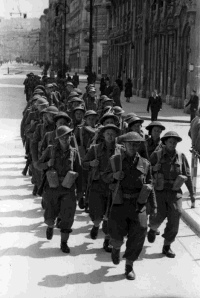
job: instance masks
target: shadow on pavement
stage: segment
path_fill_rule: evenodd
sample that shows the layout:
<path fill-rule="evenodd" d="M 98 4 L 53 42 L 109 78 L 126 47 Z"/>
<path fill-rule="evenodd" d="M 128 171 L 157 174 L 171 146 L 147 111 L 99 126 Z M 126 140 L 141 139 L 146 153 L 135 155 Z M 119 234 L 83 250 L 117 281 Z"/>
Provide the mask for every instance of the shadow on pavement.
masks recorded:
<path fill-rule="evenodd" d="M 100 268 L 91 272 L 92 273 L 84 274 L 83 272 L 70 274 L 68 275 L 63 276 L 53 275 L 48 275 L 42 280 L 44 281 L 39 282 L 38 285 L 46 287 L 56 288 L 59 287 L 63 287 L 68 284 L 73 284 L 71 285 L 78 284 L 86 284 L 84 283 L 98 284 L 104 282 L 115 282 L 125 279 L 124 275 L 120 274 L 121 275 L 116 275 L 106 276 L 106 274 L 108 274 L 109 269 L 114 268 L 110 266 L 101 266 Z"/>
<path fill-rule="evenodd" d="M 11 167 L 5 168 L 0 169 L 4 172 L 15 172 L 13 171 L 17 172 L 15 171 L 20 172 L 22 172 L 23 168 L 24 169 L 25 163 L 23 167 L 15 167 L 9 168 Z"/>
<path fill-rule="evenodd" d="M 42 208 L 35 208 L 37 209 L 32 209 L 24 211 L 17 210 L 8 212 L 0 212 L 0 218 L 8 217 L 12 217 L 23 218 L 23 217 L 28 218 L 38 218 L 42 216 L 43 214 L 43 210 L 40 209 Z"/>
<path fill-rule="evenodd" d="M 34 196 L 32 194 L 22 195 L 15 195 L 14 194 L 7 196 L 8 195 L 4 195 L 0 196 L 0 202 L 1 200 L 3 201 L 10 200 L 14 200 L 12 199 L 17 200 L 24 200 L 29 199 L 33 200 Z"/>

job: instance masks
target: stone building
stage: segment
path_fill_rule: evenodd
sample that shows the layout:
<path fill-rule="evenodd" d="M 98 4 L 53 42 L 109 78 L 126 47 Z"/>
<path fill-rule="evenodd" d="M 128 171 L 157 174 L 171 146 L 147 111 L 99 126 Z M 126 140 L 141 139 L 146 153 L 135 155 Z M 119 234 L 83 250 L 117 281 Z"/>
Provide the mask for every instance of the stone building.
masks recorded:
<path fill-rule="evenodd" d="M 71 0 L 70 7 L 70 14 L 69 16 L 70 20 L 69 31 L 69 46 L 70 50 L 69 57 L 69 61 L 70 67 L 72 71 L 83 72 L 84 72 L 85 67 L 88 63 L 88 56 L 89 50 L 87 40 L 86 40 L 89 29 L 89 15 L 87 11 L 85 9 L 87 0 Z"/>
<path fill-rule="evenodd" d="M 40 18 L 40 31 L 39 48 L 39 62 L 46 63 L 50 62 L 49 61 L 49 45 L 48 38 L 49 40 L 48 29 L 48 24 L 47 17 L 48 9 L 46 9 L 45 8 L 44 13 Z"/>
<path fill-rule="evenodd" d="M 200 60 L 199 37 L 198 29 L 200 24 L 200 1 L 190 0 L 111 0 L 108 12 L 109 18 L 109 74 L 114 79 L 119 73 L 124 79 L 130 77 L 133 81 L 134 89 L 134 93 L 143 97 L 148 97 L 152 90 L 157 89 L 161 93 L 164 100 L 175 108 L 183 108 L 185 99 L 189 97 L 191 89 L 196 89 L 199 93 L 199 64 Z"/>
<path fill-rule="evenodd" d="M 70 6 L 70 27 L 69 31 L 70 45 L 70 66 L 73 71 L 84 72 L 85 67 L 88 65 L 89 55 L 89 36 L 90 14 L 90 1 L 86 0 L 72 0 Z M 108 54 L 107 53 L 107 37 L 108 39 L 107 30 L 107 0 L 95 0 L 93 3 L 93 70 L 96 74 L 100 76 L 107 73 L 108 66 L 107 61 Z"/>
<path fill-rule="evenodd" d="M 40 18 L 40 57 L 42 62 L 50 63 L 52 70 L 60 71 L 60 72 L 64 73 L 67 68 L 69 61 L 69 45 L 68 28 L 69 28 L 68 24 L 69 20 L 68 16 L 69 14 L 69 10 L 70 0 L 49 0 L 49 7 L 44 10 L 44 14 Z"/>

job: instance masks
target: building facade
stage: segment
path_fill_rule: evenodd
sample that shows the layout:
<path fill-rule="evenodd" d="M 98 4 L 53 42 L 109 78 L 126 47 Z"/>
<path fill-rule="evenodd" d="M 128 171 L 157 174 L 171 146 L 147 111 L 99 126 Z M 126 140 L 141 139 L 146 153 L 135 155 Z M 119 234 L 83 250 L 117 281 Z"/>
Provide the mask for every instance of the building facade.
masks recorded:
<path fill-rule="evenodd" d="M 175 108 L 183 108 L 185 99 L 189 97 L 190 92 L 193 88 L 198 89 L 198 83 L 199 43 L 199 35 L 197 29 L 199 25 L 200 3 L 195 0 L 117 0 L 112 2 L 108 10 L 109 20 L 109 73 L 112 78 L 122 75 L 124 79 L 129 78 L 133 79 L 134 93 L 143 97 L 148 97 L 151 92 L 156 89 L 161 93 L 164 100 Z"/>

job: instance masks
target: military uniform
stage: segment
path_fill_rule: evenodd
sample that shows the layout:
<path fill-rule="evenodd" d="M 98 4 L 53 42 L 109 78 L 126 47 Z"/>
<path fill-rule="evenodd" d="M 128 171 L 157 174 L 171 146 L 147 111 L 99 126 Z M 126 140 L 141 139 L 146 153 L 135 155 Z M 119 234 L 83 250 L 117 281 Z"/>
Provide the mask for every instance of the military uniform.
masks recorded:
<path fill-rule="evenodd" d="M 39 159 L 38 166 L 41 170 L 48 168 L 47 163 L 52 158 L 53 162 L 52 168 L 57 172 L 59 182 L 59 186 L 55 188 L 50 188 L 48 181 L 46 183 L 44 187 L 44 191 L 43 196 L 45 208 L 44 217 L 45 222 L 51 230 L 54 226 L 54 222 L 58 214 L 61 220 L 59 226 L 61 230 L 61 250 L 62 248 L 62 242 L 66 243 L 72 230 L 72 226 L 74 221 L 74 217 L 76 208 L 76 197 L 75 188 L 78 195 L 82 191 L 81 172 L 81 166 L 79 162 L 78 155 L 76 150 L 70 146 L 65 150 L 62 149 L 59 143 L 54 146 L 49 148 L 49 150 Z M 76 171 L 79 175 L 74 184 L 70 188 L 66 188 L 61 185 L 66 175 L 70 170 Z M 63 128 L 63 126 L 60 126 L 57 131 L 57 136 Z M 67 127 L 65 129 L 69 134 L 72 130 Z M 47 238 L 48 236 L 48 229 L 47 231 Z M 70 252 L 68 250 L 63 252 Z"/>
<path fill-rule="evenodd" d="M 105 170 L 107 166 L 109 159 L 114 153 L 116 149 L 114 143 L 109 147 L 107 147 L 105 140 L 99 144 L 91 146 L 86 155 L 83 161 L 83 168 L 91 171 L 89 172 L 91 182 L 89 196 L 88 200 L 89 202 L 89 213 L 92 220 L 94 224 L 93 228 L 90 234 L 92 239 L 96 239 L 98 233 L 98 229 L 106 210 L 109 194 L 110 193 L 109 189 L 109 185 L 103 181 L 101 175 Z M 90 169 L 90 162 L 97 159 L 99 163 L 98 167 Z M 119 133 L 120 130 L 114 125 L 108 125 L 101 129 L 103 130 L 111 128 L 115 130 Z M 109 235 L 105 238 L 108 239 Z"/>
<path fill-rule="evenodd" d="M 146 203 L 149 199 L 152 209 L 155 209 L 157 205 L 153 188 L 151 188 L 149 196 L 146 197 L 146 201 L 142 203 L 138 203 L 139 196 L 144 184 L 152 185 L 151 165 L 147 160 L 142 158 L 137 152 L 134 157 L 127 155 L 126 151 L 122 150 L 121 155 L 116 154 L 112 158 L 114 164 L 119 164 L 119 158 L 120 160 L 121 166 L 117 165 L 124 174 L 124 176 L 121 180 L 115 180 L 114 175 L 114 171 L 111 162 L 110 162 L 106 171 L 102 176 L 103 180 L 107 183 L 114 185 L 113 199 L 113 203 L 108 221 L 108 231 L 111 238 L 110 243 L 113 247 L 112 258 L 114 264 L 119 264 L 120 260 L 119 255 L 121 246 L 122 246 L 125 236 L 127 236 L 126 249 L 124 256 L 126 259 L 126 265 L 132 264 L 138 257 L 142 250 L 146 235 L 147 229 L 147 224 Z M 141 142 L 143 140 L 139 134 L 135 132 L 131 132 L 119 137 L 120 142 L 137 141 Z M 126 271 L 128 279 L 133 279 L 136 277 L 129 278 L 129 275 L 132 270 L 132 266 Z"/>
<path fill-rule="evenodd" d="M 157 216 L 151 219 L 150 226 L 150 230 L 148 233 L 148 239 L 151 243 L 155 241 L 155 232 L 157 228 L 161 225 L 163 221 L 167 218 L 167 223 L 164 231 L 163 238 L 165 239 L 164 243 L 163 252 L 166 256 L 171 257 L 175 257 L 175 254 L 171 250 L 170 245 L 174 242 L 179 229 L 179 223 L 181 215 L 182 209 L 182 192 L 180 187 L 174 191 L 173 187 L 175 182 L 180 175 L 184 175 L 187 179 L 185 183 L 189 191 L 191 196 L 193 197 L 193 189 L 188 162 L 184 154 L 180 153 L 176 150 L 172 154 L 164 147 L 158 151 L 153 153 L 150 158 L 150 161 L 152 165 L 155 179 L 155 183 L 156 195 L 158 207 L 158 211 Z M 183 140 L 174 132 L 167 132 L 161 140 L 165 140 L 170 137 L 174 137 L 179 141 Z"/>

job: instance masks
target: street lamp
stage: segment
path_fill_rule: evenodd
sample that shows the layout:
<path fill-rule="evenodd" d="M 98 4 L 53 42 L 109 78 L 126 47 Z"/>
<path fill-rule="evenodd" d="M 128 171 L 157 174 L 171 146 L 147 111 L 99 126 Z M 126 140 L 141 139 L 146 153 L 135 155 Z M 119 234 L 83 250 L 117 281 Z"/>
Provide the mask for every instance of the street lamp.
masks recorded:
<path fill-rule="evenodd" d="M 62 75 L 63 79 L 65 77 L 66 67 L 66 26 L 67 14 L 69 14 L 70 10 L 68 5 L 67 4 L 67 0 L 64 0 L 64 3 L 60 2 L 56 5 L 56 9 L 57 8 L 63 12 L 64 12 L 64 22 L 62 22 L 62 33 L 63 47 L 63 51 L 62 68 Z"/>
<path fill-rule="evenodd" d="M 93 67 L 93 2 L 95 1 L 91 0 L 90 1 L 90 18 L 89 35 L 89 63 L 88 67 L 89 77 L 89 83 L 92 83 L 93 81 L 92 69 Z"/>

